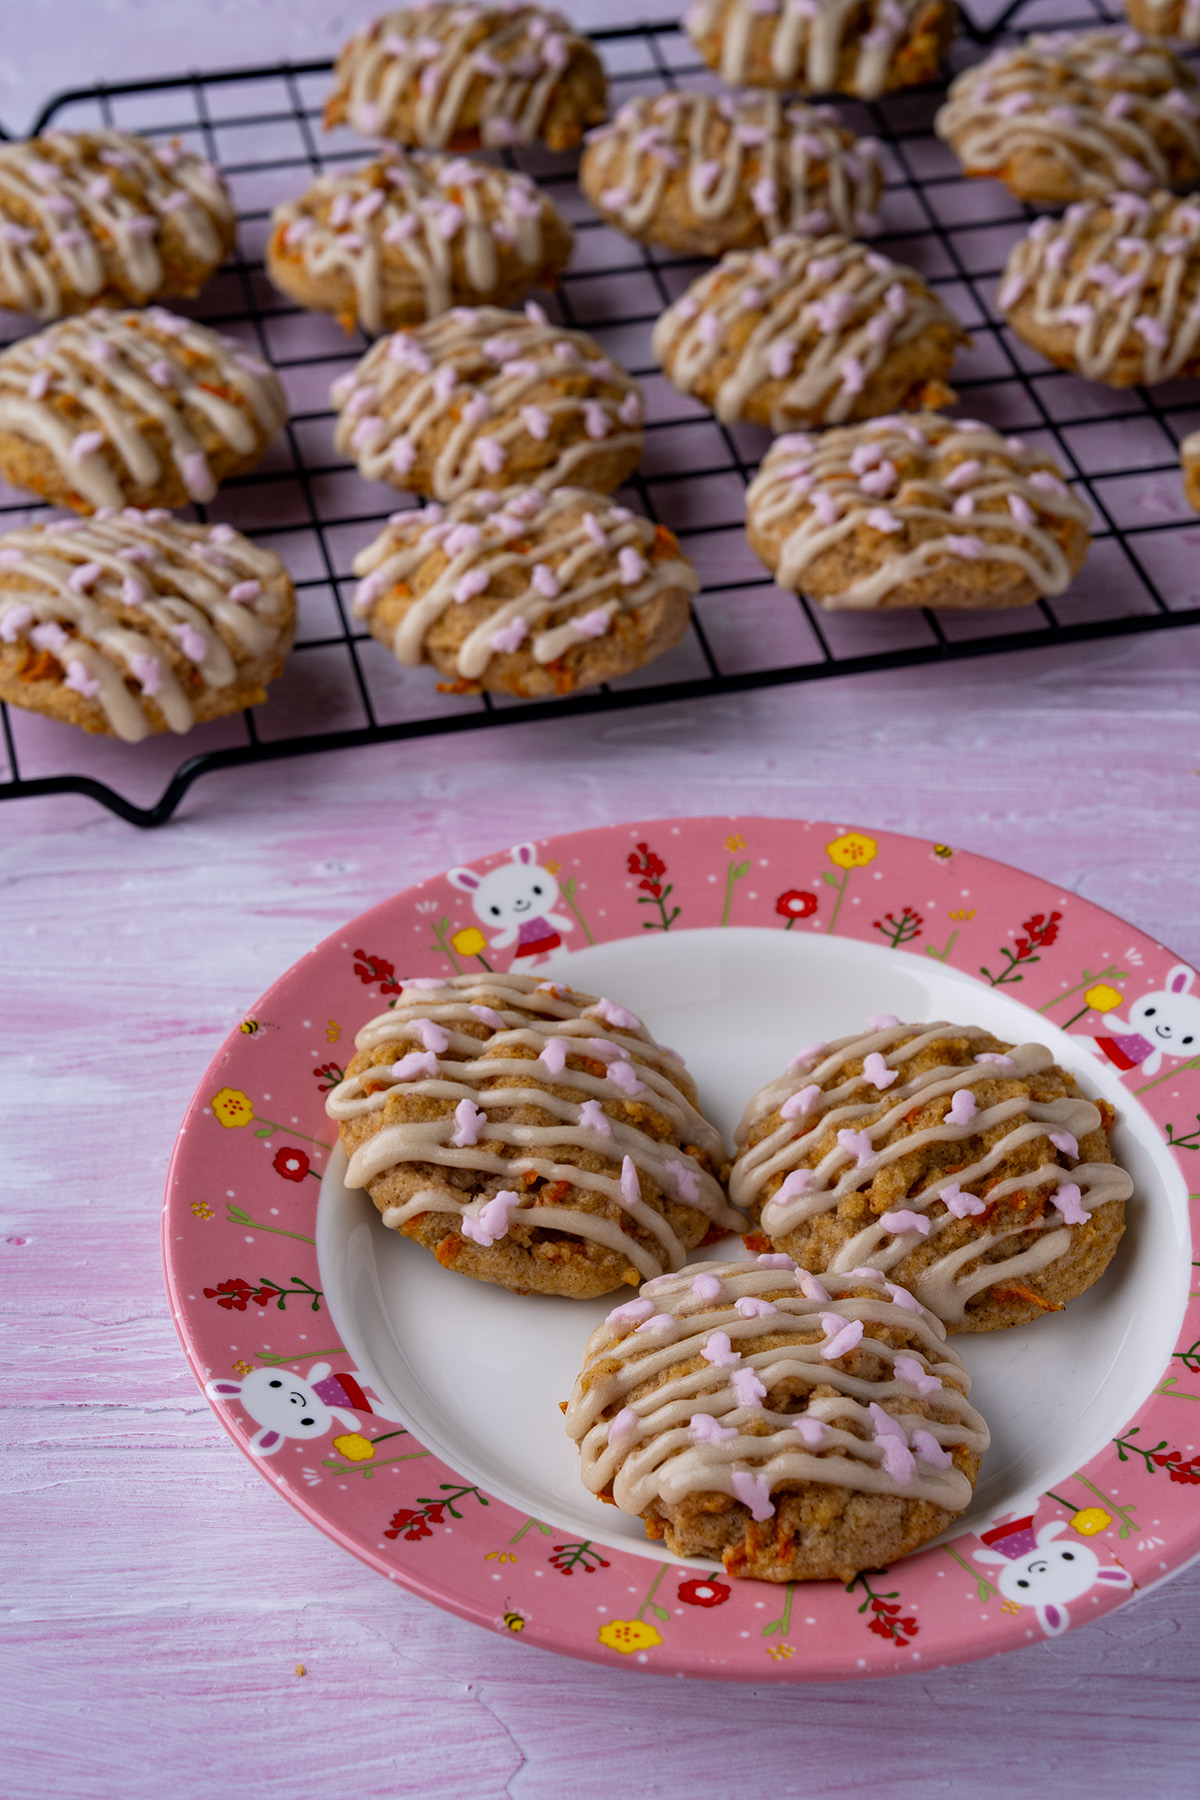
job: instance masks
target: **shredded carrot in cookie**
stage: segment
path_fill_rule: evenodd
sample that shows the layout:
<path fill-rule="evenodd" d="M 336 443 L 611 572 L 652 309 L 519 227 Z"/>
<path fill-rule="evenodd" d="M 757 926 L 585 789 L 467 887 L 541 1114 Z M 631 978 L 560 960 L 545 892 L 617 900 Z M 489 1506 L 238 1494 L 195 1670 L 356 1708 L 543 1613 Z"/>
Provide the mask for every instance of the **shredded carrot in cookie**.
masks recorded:
<path fill-rule="evenodd" d="M 1023 1300 L 1036 1305 L 1041 1309 L 1047 1311 L 1059 1311 L 1064 1310 L 1062 1303 L 1052 1303 L 1045 1300 L 1028 1287 L 1019 1283 L 993 1287 L 992 1291 L 998 1298 L 1010 1300 Z"/>
<path fill-rule="evenodd" d="M 462 1238 L 456 1234 L 449 1234 L 437 1245 L 434 1253 L 437 1261 L 444 1267 L 451 1267 L 464 1246 Z"/>

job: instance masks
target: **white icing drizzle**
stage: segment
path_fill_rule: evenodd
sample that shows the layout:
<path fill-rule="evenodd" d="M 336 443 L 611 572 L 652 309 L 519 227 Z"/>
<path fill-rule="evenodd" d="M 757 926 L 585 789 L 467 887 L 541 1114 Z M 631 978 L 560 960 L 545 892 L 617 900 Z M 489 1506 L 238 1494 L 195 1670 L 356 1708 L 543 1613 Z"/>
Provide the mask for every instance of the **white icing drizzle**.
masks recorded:
<path fill-rule="evenodd" d="M 774 431 L 845 421 L 852 413 L 865 385 L 889 356 L 937 324 L 945 327 L 956 341 L 967 340 L 961 326 L 914 271 L 841 236 L 806 238 L 787 235 L 773 239 L 766 250 L 728 253 L 715 268 L 705 273 L 658 319 L 651 349 L 678 391 L 691 394 L 729 350 L 730 341 L 749 317 L 753 325 L 715 394 L 713 409 L 725 423 L 742 419 L 769 383 L 781 383 L 770 402 L 770 426 Z"/>
<path fill-rule="evenodd" d="M 618 1250 L 645 1277 L 682 1265 L 687 1251 L 659 1210 L 631 1191 L 628 1168 L 728 1230 L 745 1229 L 745 1219 L 731 1209 L 719 1182 L 682 1146 L 692 1144 L 722 1167 L 727 1153 L 719 1135 L 698 1112 L 674 1077 L 679 1065 L 641 1023 L 612 1025 L 612 1003 L 511 972 L 406 983 L 392 1008 L 359 1031 L 355 1049 L 375 1055 L 374 1063 L 330 1091 L 326 1110 L 338 1122 L 382 1110 L 395 1089 L 448 1104 L 436 1119 L 385 1125 L 351 1155 L 346 1180 L 350 1187 L 365 1187 L 380 1174 L 405 1163 L 432 1164 L 520 1182 L 528 1172 L 603 1201 L 602 1211 L 545 1203 L 526 1188 L 514 1210 L 521 1224 L 558 1231 Z M 455 1213 L 475 1224 L 487 1206 L 448 1185 L 422 1188 L 405 1204 L 387 1207 L 382 1219 L 392 1229 L 424 1211 Z M 658 1140 L 606 1107 L 636 1096 L 669 1122 L 670 1138 Z M 555 1124 L 534 1127 L 494 1116 L 502 1110 L 530 1107 L 553 1114 Z M 620 1080 L 565 1065 L 571 1054 L 621 1070 Z M 568 1159 L 572 1149 L 603 1157 L 605 1171 L 586 1170 Z M 465 1133 L 457 1116 L 465 1100 L 482 1115 Z M 531 1085 L 530 1076 L 570 1091 L 570 1099 Z M 587 1121 L 592 1101 L 603 1111 L 608 1130 Z M 626 1218 L 651 1237 L 647 1245 L 625 1228 Z M 402 1061 L 416 1052 L 422 1065 L 416 1073 Z M 483 1038 L 462 1028 L 481 1022 L 488 1028 Z M 535 1059 L 510 1054 L 517 1048 L 536 1051 Z"/>
<path fill-rule="evenodd" d="M 526 647 L 536 663 L 549 665 L 579 643 L 606 635 L 618 614 L 635 611 L 669 589 L 698 590 L 698 576 L 671 540 L 671 554 L 658 560 L 650 556 L 658 533 L 650 521 L 586 490 L 563 486 L 546 494 L 536 487 L 473 491 L 449 506 L 395 514 L 381 535 L 354 558 L 353 569 L 360 578 L 353 609 L 364 618 L 397 583 L 410 584 L 434 551 L 441 551 L 445 564 L 408 607 L 395 628 L 391 646 L 399 662 L 414 665 L 422 661 L 426 636 L 454 604 L 487 597 L 493 585 L 516 576 L 524 583 L 518 593 L 499 598 L 461 646 L 454 666 L 461 677 L 475 681 L 483 676 L 494 653 Z"/>
<path fill-rule="evenodd" d="M 670 186 L 685 184 L 687 205 L 698 221 L 709 226 L 729 218 L 747 191 L 768 239 L 788 229 L 818 234 L 829 229 L 868 235 L 880 229 L 875 210 L 882 184 L 879 144 L 873 139 L 855 140 L 831 108 L 786 101 L 772 92 L 754 92 L 718 97 L 695 90 L 637 97 L 623 105 L 610 123 L 590 132 L 581 170 L 583 185 L 602 211 L 633 236 L 654 235 L 654 223 Z"/>
<path fill-rule="evenodd" d="M 457 308 L 422 326 L 377 341 L 351 373 L 334 382 L 330 399 L 340 414 L 333 441 L 339 451 L 354 458 L 365 477 L 404 486 L 424 436 L 440 434 L 448 417 L 454 421 L 434 460 L 429 492 L 447 502 L 479 486 L 495 486 L 521 441 L 547 445 L 554 458 L 533 479 L 545 489 L 575 480 L 587 485 L 598 453 L 637 453 L 641 443 L 642 398 L 637 382 L 607 358 L 591 336 L 550 323 L 539 308 L 531 306 L 525 316 L 495 307 Z M 587 377 L 583 393 L 557 391 L 550 386 L 557 378 Z"/>
<path fill-rule="evenodd" d="M 411 142 L 434 149 L 449 147 L 467 129 L 468 96 L 483 146 L 501 148 L 536 141 L 567 65 L 580 56 L 595 63 L 594 52 L 558 13 L 532 6 L 486 7 L 462 4 L 460 0 L 435 0 L 387 13 L 354 36 L 340 54 L 325 122 L 334 123 L 342 116 L 367 137 L 398 135 L 398 110 L 412 91 L 416 93 Z"/>
<path fill-rule="evenodd" d="M 1039 152 L 1052 158 L 1069 177 L 1078 197 L 1104 197 L 1115 189 L 1145 190 L 1200 173 L 1200 94 L 1193 74 L 1164 44 L 1149 42 L 1130 30 L 1113 29 L 1090 32 L 1037 35 L 1016 48 L 1003 48 L 957 77 L 934 121 L 935 131 L 952 146 L 968 174 L 1000 173 L 1021 152 Z M 1176 175 L 1166 150 L 1171 143 L 1184 149 L 1187 167 Z"/>
<path fill-rule="evenodd" d="M 163 289 L 172 236 L 177 235 L 189 259 L 213 268 L 222 258 L 234 227 L 233 207 L 219 172 L 211 163 L 175 144 L 152 144 L 132 134 L 100 129 L 83 133 L 53 132 L 21 143 L 0 145 L 0 303 L 49 321 L 115 285 L 125 301 L 144 301 Z"/>
<path fill-rule="evenodd" d="M 1133 1194 L 1132 1180 L 1115 1164 L 1047 1161 L 1036 1170 L 989 1184 L 992 1171 L 1021 1145 L 1045 1139 L 1051 1130 L 1080 1138 L 1100 1126 L 1100 1112 L 1087 1099 L 1065 1098 L 1039 1104 L 1023 1094 L 971 1112 L 961 1123 L 947 1114 L 940 1124 L 906 1134 L 891 1146 L 881 1141 L 913 1108 L 1010 1073 L 1020 1080 L 1054 1065 L 1051 1051 L 1032 1042 L 1008 1050 L 1011 1072 L 986 1060 L 907 1073 L 906 1064 L 947 1035 L 990 1045 L 992 1036 L 980 1028 L 936 1022 L 925 1026 L 897 1025 L 838 1040 L 763 1088 L 749 1105 L 737 1131 L 738 1154 L 729 1183 L 735 1203 L 752 1211 L 772 1187 L 760 1213 L 762 1230 L 776 1240 L 867 1188 L 882 1170 L 928 1144 L 962 1144 L 966 1164 L 952 1175 L 937 1176 L 919 1193 L 906 1195 L 897 1213 L 930 1219 L 928 1230 L 889 1228 L 890 1212 L 864 1226 L 831 1259 L 829 1268 L 842 1272 L 865 1265 L 887 1272 L 923 1243 L 932 1243 L 959 1223 L 941 1195 L 960 1190 L 992 1204 L 1010 1193 L 1076 1185 L 1088 1212 Z M 935 1259 L 913 1283 L 917 1298 L 948 1325 L 963 1320 L 969 1300 L 986 1289 L 1047 1268 L 1069 1251 L 1072 1235 L 1061 1210 L 1002 1229 L 984 1224 L 972 1241 Z M 866 1072 L 838 1077 L 848 1062 L 873 1056 L 897 1075 L 882 1087 Z M 795 1112 L 752 1146 L 747 1143 L 753 1125 L 801 1094 Z M 1034 1233 L 1033 1247 L 990 1261 L 980 1260 L 1007 1239 Z M 858 1147 L 840 1142 L 814 1164 L 819 1139 L 831 1131 L 859 1134 Z M 811 1169 L 811 1183 L 784 1197 L 778 1191 L 794 1171 Z M 978 1145 L 979 1134 L 1003 1125 L 1004 1133 L 989 1150 Z M 885 1110 L 873 1123 L 865 1123 L 882 1104 Z"/>
<path fill-rule="evenodd" d="M 1025 336 L 1025 324 L 1043 331 L 1072 332 L 1071 358 L 1086 378 L 1125 386 L 1137 381 L 1152 384 L 1171 379 L 1196 362 L 1200 326 L 1200 205 L 1160 191 L 1150 196 L 1119 194 L 1070 206 L 1061 220 L 1039 219 L 1013 249 L 998 291 L 998 305 L 1006 313 L 1021 305 L 1025 316 L 1014 323 Z"/>
<path fill-rule="evenodd" d="M 343 274 L 353 283 L 358 323 L 373 336 L 386 329 L 388 266 L 410 272 L 420 282 L 428 318 L 445 312 L 463 286 L 479 295 L 491 295 L 499 283 L 503 255 L 513 254 L 534 279 L 544 266 L 544 230 L 556 209 L 527 176 L 474 159 L 392 149 L 360 169 L 319 177 L 301 198 L 282 204 L 273 215 L 273 253 L 284 261 L 294 258 L 315 280 Z M 560 219 L 562 233 L 569 241 L 569 227 Z"/>
<path fill-rule="evenodd" d="M 0 645 L 24 643 L 54 655 L 71 687 L 98 704 L 114 734 L 128 742 L 138 742 L 155 728 L 144 701 L 151 698 L 168 730 L 182 734 L 195 723 L 196 712 L 180 672 L 189 670 L 205 694 L 266 677 L 291 643 L 293 609 L 291 585 L 278 558 L 227 527 L 181 523 L 164 511 L 129 510 L 105 511 L 88 520 L 67 520 L 11 530 L 0 536 Z"/>
<path fill-rule="evenodd" d="M 1200 0 L 1132 0 L 1132 4 L 1127 0 L 1127 7 L 1132 17 L 1136 17 L 1138 25 L 1154 36 L 1179 39 L 1192 44 L 1200 42 Z"/>
<path fill-rule="evenodd" d="M 979 422 L 950 419 L 936 414 L 913 414 L 831 429 L 817 437 L 791 436 L 776 439 L 746 493 L 750 527 L 769 534 L 775 526 L 798 520 L 783 540 L 775 573 L 780 587 L 799 589 L 809 566 L 826 551 L 867 529 L 879 547 L 877 568 L 820 600 L 830 609 L 871 610 L 885 603 L 892 590 L 931 574 L 945 575 L 965 561 L 1017 566 L 1040 595 L 1061 594 L 1072 578 L 1071 564 L 1046 521 L 1072 520 L 1088 526 L 1088 510 L 1069 490 L 1047 457 Z"/>
<path fill-rule="evenodd" d="M 753 53 L 759 39 L 766 50 L 773 84 L 813 93 L 847 92 L 864 99 L 876 99 L 886 90 L 894 56 L 906 46 L 916 27 L 930 11 L 929 0 L 866 0 L 868 18 L 865 22 L 863 0 L 693 0 L 683 18 L 689 37 L 704 54 L 704 38 L 717 31 L 720 38 L 719 74 L 733 86 L 753 79 Z M 838 71 L 845 48 L 855 46 L 852 74 L 842 87 Z"/>
<path fill-rule="evenodd" d="M 50 454 L 63 478 L 93 508 L 121 505 L 128 487 L 153 489 L 163 470 L 145 429 L 152 420 L 166 435 L 170 457 L 191 500 L 210 500 L 217 489 L 200 437 L 185 413 L 197 414 L 239 457 L 255 454 L 282 428 L 288 414 L 283 389 L 274 371 L 239 342 L 155 307 L 139 313 L 96 308 L 18 342 L 0 354 L 0 429 L 42 446 Z M 72 403 L 65 411 L 54 404 L 62 397 Z M 235 398 L 227 398 L 213 388 L 232 390 Z M 118 470 L 111 468 L 106 449 L 116 459 Z"/>
<path fill-rule="evenodd" d="M 969 1403 L 970 1377 L 935 1316 L 896 1304 L 880 1279 L 878 1297 L 853 1292 L 867 1283 L 833 1273 L 816 1281 L 786 1257 L 785 1268 L 699 1262 L 642 1288 L 643 1300 L 621 1306 L 591 1335 L 565 1417 L 566 1430 L 581 1450 L 583 1483 L 595 1494 L 609 1490 L 623 1511 L 640 1515 L 657 1502 L 670 1506 L 695 1493 L 722 1493 L 751 1505 L 757 1519 L 776 1511 L 768 1496 L 782 1487 L 813 1483 L 927 1501 L 957 1515 L 971 1500 L 969 1477 L 942 1459 L 956 1446 L 981 1454 L 989 1444 L 988 1426 Z M 850 1373 L 849 1354 L 826 1356 L 845 1327 L 882 1366 L 874 1375 Z M 834 1390 L 809 1399 L 803 1411 L 771 1409 L 771 1390 L 782 1383 Z M 863 1329 L 872 1324 L 906 1332 L 907 1346 L 898 1350 Z M 635 1400 L 633 1390 L 651 1380 L 658 1384 Z"/>

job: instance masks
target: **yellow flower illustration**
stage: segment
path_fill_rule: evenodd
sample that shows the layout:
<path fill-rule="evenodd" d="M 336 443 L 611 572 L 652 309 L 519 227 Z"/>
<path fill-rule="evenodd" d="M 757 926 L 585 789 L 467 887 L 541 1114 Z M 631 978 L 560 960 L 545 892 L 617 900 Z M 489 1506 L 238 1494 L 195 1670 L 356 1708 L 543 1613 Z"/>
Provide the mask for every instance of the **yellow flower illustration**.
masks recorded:
<path fill-rule="evenodd" d="M 232 1365 L 235 1372 L 240 1375 L 245 1376 L 254 1371 L 254 1364 L 244 1360 L 239 1360 Z"/>
<path fill-rule="evenodd" d="M 849 832 L 826 845 L 826 853 L 835 865 L 847 871 L 869 864 L 877 855 L 877 842 L 864 834 Z"/>
<path fill-rule="evenodd" d="M 332 1439 L 334 1449 L 350 1461 L 355 1462 L 371 1461 L 375 1453 L 373 1444 L 358 1432 L 353 1432 Z"/>
<path fill-rule="evenodd" d="M 201 1201 L 192 1203 L 191 1209 L 197 1218 L 203 1220 L 209 1220 L 214 1216 L 213 1209 L 205 1202 Z"/>
<path fill-rule="evenodd" d="M 1008 1614 L 1018 1614 L 1021 1609 L 1019 1602 L 1007 1600 L 1001 1604 L 1001 1612 Z"/>
<path fill-rule="evenodd" d="M 598 1642 L 622 1654 L 629 1654 L 641 1649 L 646 1649 L 662 1644 L 661 1634 L 651 1625 L 639 1620 L 630 1621 L 615 1619 L 608 1622 L 599 1629 Z"/>
<path fill-rule="evenodd" d="M 746 840 L 739 835 L 734 835 L 724 840 L 724 846 L 728 852 L 733 853 L 746 847 Z"/>
<path fill-rule="evenodd" d="M 1123 998 L 1122 994 L 1109 985 L 1101 983 L 1087 990 L 1085 997 L 1090 1007 L 1102 1013 L 1109 1012 L 1121 1004 Z"/>
<path fill-rule="evenodd" d="M 328 1020 L 325 1033 L 327 1042 L 331 1043 L 335 1043 L 339 1041 L 342 1033 L 342 1029 L 339 1023 L 332 1018 Z"/>
<path fill-rule="evenodd" d="M 243 1127 L 251 1123 L 254 1117 L 253 1103 L 243 1091 L 226 1087 L 211 1097 L 210 1104 L 213 1114 L 221 1125 L 227 1128 Z"/>
<path fill-rule="evenodd" d="M 549 874 L 557 875 L 561 867 L 561 863 L 556 860 L 551 861 L 547 861 L 542 865 Z"/>
<path fill-rule="evenodd" d="M 506 1550 L 487 1552 L 484 1560 L 496 1560 L 500 1563 L 516 1563 L 518 1559 L 517 1554 Z"/>
<path fill-rule="evenodd" d="M 954 920 L 965 921 L 969 920 L 975 916 L 976 909 L 960 909 L 949 910 L 948 917 Z"/>
<path fill-rule="evenodd" d="M 450 941 L 455 951 L 464 956 L 479 956 L 487 947 L 487 941 L 478 928 L 471 926 L 462 929 L 453 935 Z"/>
<path fill-rule="evenodd" d="M 1094 1535 L 1112 1524 L 1112 1516 L 1099 1507 L 1094 1506 L 1078 1511 L 1072 1518 L 1071 1525 L 1074 1530 L 1084 1536 Z"/>
<path fill-rule="evenodd" d="M 775 1660 L 784 1660 L 792 1657 L 795 1653 L 794 1647 L 786 1642 L 775 1646 L 768 1646 L 768 1655 Z"/>

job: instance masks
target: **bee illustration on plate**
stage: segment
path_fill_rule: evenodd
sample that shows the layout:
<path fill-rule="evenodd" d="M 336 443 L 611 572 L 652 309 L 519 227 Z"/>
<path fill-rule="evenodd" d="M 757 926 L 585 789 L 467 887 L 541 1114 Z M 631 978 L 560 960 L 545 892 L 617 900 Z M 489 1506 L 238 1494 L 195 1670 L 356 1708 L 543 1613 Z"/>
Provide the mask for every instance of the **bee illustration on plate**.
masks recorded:
<path fill-rule="evenodd" d="M 265 1029 L 279 1029 L 269 1021 L 265 1022 L 253 1017 L 247 1017 L 240 1022 L 238 1028 L 241 1033 L 249 1037 L 257 1036 Z"/>
<path fill-rule="evenodd" d="M 945 844 L 938 843 L 932 846 L 932 856 L 941 862 L 948 863 L 952 860 L 954 852 L 952 847 Z"/>
<path fill-rule="evenodd" d="M 496 1622 L 498 1626 L 514 1634 L 518 1634 L 522 1632 L 528 1622 L 528 1616 L 519 1611 L 509 1607 Z"/>

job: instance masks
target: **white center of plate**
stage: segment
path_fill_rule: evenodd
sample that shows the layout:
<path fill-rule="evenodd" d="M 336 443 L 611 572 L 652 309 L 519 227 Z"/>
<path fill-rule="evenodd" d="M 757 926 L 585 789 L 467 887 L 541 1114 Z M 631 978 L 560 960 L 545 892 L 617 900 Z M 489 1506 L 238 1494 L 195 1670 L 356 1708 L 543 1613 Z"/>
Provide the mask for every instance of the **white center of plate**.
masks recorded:
<path fill-rule="evenodd" d="M 867 1015 L 890 1011 L 906 1022 L 938 1018 L 981 1025 L 1005 1040 L 1044 1042 L 1091 1096 L 1104 1095 L 1117 1110 L 1113 1151 L 1136 1183 L 1125 1235 L 1105 1278 L 1063 1312 L 1010 1331 L 953 1338 L 971 1371 L 973 1399 L 993 1433 L 972 1507 L 955 1529 L 983 1530 L 1002 1513 L 1029 1511 L 1038 1495 L 1066 1481 L 1124 1426 L 1167 1369 L 1187 1299 L 1190 1273 L 1186 1186 L 1154 1122 L 1081 1038 L 1069 1037 L 1014 998 L 936 962 L 873 945 L 783 931 L 717 928 L 625 939 L 584 949 L 554 964 L 552 975 L 636 1010 L 660 1040 L 681 1051 L 698 1084 L 701 1108 L 730 1141 L 745 1104 L 803 1045 L 860 1031 Z M 588 1333 L 629 1290 L 592 1302 L 518 1295 L 443 1269 L 428 1251 L 384 1228 L 367 1194 L 344 1187 L 345 1157 L 338 1150 L 322 1185 L 316 1236 L 322 1286 L 345 1347 L 387 1411 L 461 1476 L 561 1532 L 661 1559 L 662 1547 L 646 1541 L 642 1523 L 593 1498 L 579 1482 L 577 1450 L 564 1433 L 559 1403 L 569 1397 Z M 696 1260 L 743 1260 L 747 1254 L 736 1237 L 696 1253 Z M 1067 1498 L 1086 1505 L 1086 1492 L 1076 1487 Z"/>

